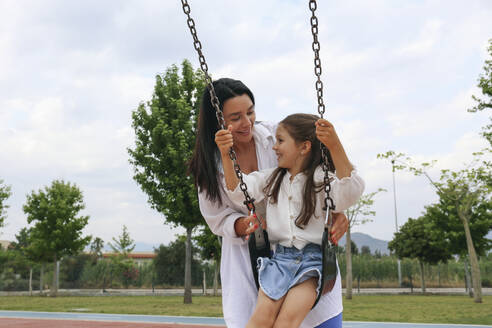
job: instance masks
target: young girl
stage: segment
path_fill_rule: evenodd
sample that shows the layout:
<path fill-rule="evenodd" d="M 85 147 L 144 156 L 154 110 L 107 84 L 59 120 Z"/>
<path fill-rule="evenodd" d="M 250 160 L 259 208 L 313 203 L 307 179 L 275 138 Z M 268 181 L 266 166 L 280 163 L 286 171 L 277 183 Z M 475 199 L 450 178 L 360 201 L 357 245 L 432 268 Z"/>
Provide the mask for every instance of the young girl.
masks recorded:
<path fill-rule="evenodd" d="M 271 243 L 277 244 L 273 259 L 263 258 L 259 259 L 258 267 L 260 288 L 256 308 L 246 327 L 298 327 L 313 305 L 320 287 L 321 257 L 321 241 L 324 224 L 323 200 L 325 196 L 323 185 L 323 172 L 320 165 L 321 161 L 320 141 L 329 149 L 336 169 L 336 177 L 332 177 L 331 196 L 336 206 L 336 211 L 343 211 L 356 202 L 363 192 L 364 182 L 355 172 L 331 123 L 314 115 L 304 114 L 292 114 L 280 122 L 276 132 L 276 142 L 273 148 L 278 158 L 278 168 L 259 171 L 243 176 L 248 188 L 249 194 L 258 201 L 267 198 L 267 229 Z M 226 130 L 220 130 L 216 133 L 215 140 L 221 154 L 226 186 L 231 200 L 242 205 L 243 197 L 228 152 L 233 145 L 231 127 Z"/>

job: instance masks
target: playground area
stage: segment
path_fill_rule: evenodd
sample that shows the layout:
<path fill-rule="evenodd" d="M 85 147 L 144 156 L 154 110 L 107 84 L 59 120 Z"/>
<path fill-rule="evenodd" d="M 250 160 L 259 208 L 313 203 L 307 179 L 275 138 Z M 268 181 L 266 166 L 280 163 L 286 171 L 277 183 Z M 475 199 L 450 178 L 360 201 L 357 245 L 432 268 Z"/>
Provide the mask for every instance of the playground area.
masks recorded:
<path fill-rule="evenodd" d="M 109 314 L 95 314 L 61 313 L 13 311 L 0 311 L 0 327 L 18 328 L 25 327 L 51 328 L 68 327 L 78 328 L 87 327 L 101 328 L 105 327 L 123 327 L 148 328 L 152 327 L 175 328 L 200 328 L 204 327 L 213 328 L 226 327 L 223 318 L 191 317 L 163 316 L 137 315 Z M 477 327 L 492 327 L 484 325 L 435 324 L 406 323 L 388 322 L 362 322 L 344 321 L 343 326 L 349 328 L 408 328 L 412 327 L 425 328 L 450 327 L 456 328 Z"/>
<path fill-rule="evenodd" d="M 130 290 L 126 295 L 109 292 L 105 295 L 93 296 L 87 293 L 76 296 L 73 290 L 70 294 L 63 292 L 59 297 L 31 296 L 0 293 L 0 328 L 9 327 L 150 327 L 225 327 L 220 297 L 198 295 L 198 289 L 194 292 L 192 304 L 183 304 L 183 294 L 174 289 L 173 293 L 160 291 L 152 296 L 149 290 L 144 296 L 143 291 Z M 481 305 L 474 303 L 472 298 L 460 291 L 448 289 L 425 294 L 398 294 L 396 290 L 365 290 L 364 293 L 354 295 L 353 300 L 344 300 L 343 326 L 356 328 L 437 327 L 492 327 L 491 288 L 484 288 L 484 301 Z"/>

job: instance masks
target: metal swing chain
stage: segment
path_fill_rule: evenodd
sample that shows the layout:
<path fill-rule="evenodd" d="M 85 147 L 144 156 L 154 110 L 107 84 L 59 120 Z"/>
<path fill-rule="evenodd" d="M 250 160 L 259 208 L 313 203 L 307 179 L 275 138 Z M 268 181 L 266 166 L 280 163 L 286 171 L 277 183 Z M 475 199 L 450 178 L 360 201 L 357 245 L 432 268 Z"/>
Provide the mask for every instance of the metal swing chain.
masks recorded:
<path fill-rule="evenodd" d="M 312 15 L 310 20 L 311 26 L 311 30 L 313 38 L 312 47 L 314 54 L 314 70 L 317 80 L 315 84 L 318 102 L 318 113 L 322 119 L 325 112 L 325 105 L 323 101 L 323 83 L 321 79 L 322 70 L 321 65 L 321 60 L 319 54 L 320 48 L 320 44 L 318 40 L 318 20 L 315 14 L 317 7 L 316 0 L 310 0 L 309 5 Z M 335 209 L 334 202 L 330 195 L 331 187 L 330 179 L 328 173 L 330 170 L 334 171 L 334 165 L 332 161 L 331 156 L 327 148 L 321 143 L 322 166 L 324 174 L 324 186 L 325 190 L 324 209 L 328 212 Z M 331 219 L 330 222 L 325 222 L 331 226 Z M 326 220 L 328 221 L 328 215 Z"/>
<path fill-rule="evenodd" d="M 190 15 L 191 9 L 187 0 L 181 0 L 183 11 L 187 17 L 187 24 L 193 38 L 194 43 L 194 47 L 199 57 L 200 67 L 204 74 L 213 107 L 214 107 L 217 120 L 221 129 L 225 129 L 225 122 L 223 114 L 220 108 L 220 103 L 216 95 L 212 80 L 208 73 L 208 66 L 202 51 L 202 45 L 198 38 L 194 21 Z M 254 214 L 256 210 L 254 203 L 254 199 L 250 197 L 247 190 L 247 186 L 243 179 L 243 175 L 237 162 L 237 157 L 235 152 L 232 147 L 229 151 L 229 156 L 233 162 L 236 175 L 240 181 L 240 188 L 244 195 L 245 199 L 244 203 L 250 212 Z"/>

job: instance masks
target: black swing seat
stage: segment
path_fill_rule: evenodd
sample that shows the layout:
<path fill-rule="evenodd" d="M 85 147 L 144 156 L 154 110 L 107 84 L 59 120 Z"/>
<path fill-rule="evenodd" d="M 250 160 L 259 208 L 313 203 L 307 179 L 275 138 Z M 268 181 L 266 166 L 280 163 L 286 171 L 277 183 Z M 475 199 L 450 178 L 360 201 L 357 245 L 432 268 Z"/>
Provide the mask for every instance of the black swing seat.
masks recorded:
<path fill-rule="evenodd" d="M 336 252 L 335 248 L 328 239 L 328 229 L 326 226 L 323 231 L 321 250 L 322 248 L 322 267 L 321 286 L 320 291 L 314 304 L 313 308 L 315 307 L 322 295 L 332 290 L 334 286 L 338 272 L 338 267 L 336 261 Z"/>
<path fill-rule="evenodd" d="M 313 308 L 315 307 L 322 295 L 332 290 L 334 286 L 338 272 L 338 268 L 336 260 L 336 252 L 335 248 L 328 239 L 329 234 L 326 226 L 323 233 L 321 249 L 322 251 L 322 262 L 321 291 L 318 295 L 314 304 Z M 251 266 L 257 288 L 259 289 L 259 285 L 257 263 L 257 259 L 260 257 L 271 257 L 271 253 L 270 244 L 267 231 L 262 229 L 261 225 L 256 231 L 250 234 L 248 244 L 250 255 Z"/>
<path fill-rule="evenodd" d="M 258 271 L 257 266 L 257 262 L 258 258 L 263 257 L 271 258 L 271 251 L 270 244 L 267 231 L 263 229 L 260 224 L 259 228 L 249 235 L 249 240 L 248 245 L 250 254 L 250 258 L 251 266 L 257 288 L 259 289 Z"/>

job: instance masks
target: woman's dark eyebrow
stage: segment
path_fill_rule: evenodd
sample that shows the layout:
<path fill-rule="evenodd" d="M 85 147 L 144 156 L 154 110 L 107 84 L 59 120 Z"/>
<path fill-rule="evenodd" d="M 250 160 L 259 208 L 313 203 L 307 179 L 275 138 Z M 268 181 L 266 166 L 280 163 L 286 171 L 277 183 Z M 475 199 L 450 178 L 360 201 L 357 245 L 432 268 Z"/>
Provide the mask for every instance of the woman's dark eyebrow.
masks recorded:
<path fill-rule="evenodd" d="M 227 116 L 229 118 L 233 116 L 239 116 L 241 114 L 240 109 L 239 111 L 231 113 Z M 250 106 L 247 110 L 247 111 L 254 110 L 254 104 Z"/>
<path fill-rule="evenodd" d="M 228 118 L 230 118 L 234 116 L 239 116 L 240 114 L 240 112 L 235 112 L 230 114 L 229 113 Z"/>

